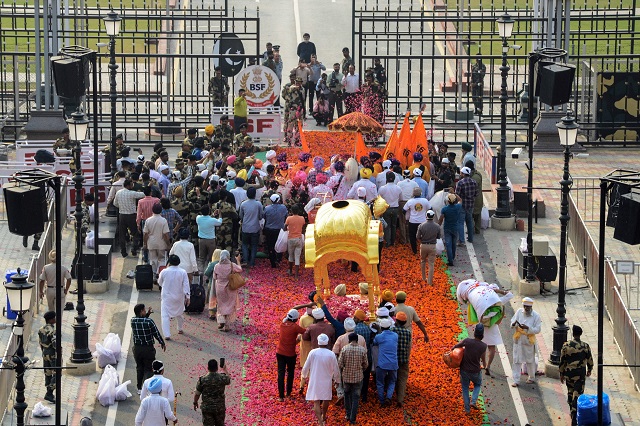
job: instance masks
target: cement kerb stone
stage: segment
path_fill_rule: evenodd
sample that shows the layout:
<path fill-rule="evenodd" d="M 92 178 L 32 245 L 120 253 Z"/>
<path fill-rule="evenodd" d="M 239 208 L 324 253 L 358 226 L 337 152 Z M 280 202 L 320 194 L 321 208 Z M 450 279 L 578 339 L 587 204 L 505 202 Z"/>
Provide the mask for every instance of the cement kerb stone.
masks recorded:
<path fill-rule="evenodd" d="M 536 296 L 540 295 L 540 284 L 538 280 L 532 281 L 530 282 L 526 280 L 519 280 L 519 292 L 520 296 L 525 297 Z"/>
<path fill-rule="evenodd" d="M 69 360 L 65 362 L 65 367 L 74 367 L 63 370 L 67 375 L 73 376 L 85 376 L 90 375 L 96 372 L 96 362 L 98 361 L 93 361 L 85 363 L 75 363 Z"/>
<path fill-rule="evenodd" d="M 100 294 L 105 293 L 109 290 L 110 284 L 110 279 L 103 281 L 92 282 L 94 281 L 88 281 L 84 283 L 85 288 L 88 294 Z"/>
<path fill-rule="evenodd" d="M 552 364 L 549 362 L 545 362 L 545 375 L 550 378 L 555 379 L 560 379 L 560 377 L 559 366 Z"/>
<path fill-rule="evenodd" d="M 493 215 L 491 218 L 491 225 L 492 229 L 495 229 L 501 231 L 511 231 L 515 230 L 515 226 L 516 220 L 515 216 L 511 216 L 506 218 L 500 218 Z"/>

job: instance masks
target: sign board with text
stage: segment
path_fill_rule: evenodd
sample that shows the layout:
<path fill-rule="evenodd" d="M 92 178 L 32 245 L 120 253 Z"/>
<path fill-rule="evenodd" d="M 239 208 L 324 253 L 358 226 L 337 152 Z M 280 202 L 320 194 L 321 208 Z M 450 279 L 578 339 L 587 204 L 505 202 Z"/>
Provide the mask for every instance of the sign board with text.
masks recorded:
<path fill-rule="evenodd" d="M 248 124 L 248 134 L 255 139 L 281 139 L 281 135 L 282 119 L 280 113 L 279 108 L 260 109 L 256 114 L 251 109 L 247 118 Z M 227 113 L 219 109 L 214 109 L 212 112 L 211 121 L 214 125 L 218 125 L 220 122 L 220 116 L 227 114 Z M 230 123 L 233 127 L 233 113 L 229 114 Z"/>
<path fill-rule="evenodd" d="M 479 125 L 476 123 L 474 126 L 474 146 L 475 154 L 477 159 L 476 163 L 476 167 L 484 169 L 484 170 L 489 178 L 491 184 L 496 184 L 498 172 L 497 167 L 497 158 L 485 137 Z"/>

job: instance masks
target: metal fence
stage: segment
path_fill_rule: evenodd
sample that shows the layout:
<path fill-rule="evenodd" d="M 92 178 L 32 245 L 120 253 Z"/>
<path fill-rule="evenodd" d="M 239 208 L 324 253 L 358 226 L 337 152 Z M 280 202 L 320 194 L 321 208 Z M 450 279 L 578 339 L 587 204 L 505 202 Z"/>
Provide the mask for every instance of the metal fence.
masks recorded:
<path fill-rule="evenodd" d="M 39 243 L 40 249 L 36 255 L 34 255 L 29 265 L 29 281 L 37 284 L 39 275 L 43 268 L 48 262 L 48 252 L 55 247 L 55 232 L 56 228 L 55 217 L 55 210 L 57 207 L 53 201 L 53 194 L 51 194 L 48 210 L 48 221 Z M 0 416 L 4 417 L 7 413 L 10 398 L 14 389 L 15 377 L 15 372 L 11 369 L 0 369 Z M 29 312 L 24 315 L 25 320 L 23 334 L 25 350 L 30 340 L 34 319 L 39 315 L 39 298 L 38 291 L 33 290 L 32 293 Z M 17 337 L 12 333 L 6 347 L 2 360 L 2 366 L 6 368 L 6 362 L 10 361 L 17 349 Z M 66 195 L 67 193 L 66 182 L 63 181 L 61 191 L 61 206 L 66 206 Z M 67 215 L 62 215 L 63 227 L 66 223 Z M 32 372 L 27 374 L 36 374 Z"/>
<path fill-rule="evenodd" d="M 354 57 L 362 76 L 365 69 L 372 66 L 374 58 L 380 58 L 387 72 L 389 97 L 387 102 L 388 126 L 407 110 L 417 111 L 426 104 L 426 115 L 436 130 L 444 134 L 471 133 L 472 125 L 459 115 L 449 113 L 457 109 L 473 108 L 470 80 L 471 68 L 478 55 L 486 66 L 483 94 L 483 114 L 476 117 L 489 139 L 495 142 L 499 140 L 500 127 L 501 53 L 502 44 L 497 32 L 496 19 L 506 11 L 517 21 L 508 44 L 519 50 L 508 49 L 509 66 L 507 112 L 507 144 L 522 145 L 526 140 L 526 120 L 522 116 L 520 96 L 528 80 L 528 53 L 538 47 L 564 45 L 564 36 L 555 41 L 548 35 L 563 27 L 563 20 L 539 13 L 531 0 L 515 10 L 512 4 L 491 1 L 491 7 L 483 7 L 474 2 L 462 2 L 463 11 L 457 10 L 458 2 L 424 1 L 421 8 L 414 2 L 401 2 L 390 0 L 353 0 Z M 568 107 L 579 112 L 581 130 L 587 138 L 586 144 L 614 143 L 603 138 L 600 128 L 625 128 L 628 133 L 621 144 L 638 144 L 640 140 L 633 137 L 640 129 L 640 124 L 633 109 L 634 95 L 640 89 L 638 61 L 640 57 L 635 51 L 638 35 L 635 30 L 638 19 L 635 0 L 623 0 L 593 3 L 584 0 L 572 3 L 570 30 L 566 32 L 569 63 L 577 66 L 573 95 Z M 601 86 L 598 73 L 635 73 L 636 79 L 629 78 L 630 101 L 624 104 L 629 114 L 606 114 L 598 100 L 608 89 Z"/>
<path fill-rule="evenodd" d="M 123 19 L 120 33 L 116 38 L 116 61 L 119 66 L 116 77 L 116 88 L 118 95 L 116 117 L 117 131 L 124 134 L 128 141 L 171 138 L 158 123 L 171 121 L 183 139 L 185 128 L 203 126 L 209 122 L 211 106 L 208 84 L 214 74 L 213 60 L 222 56 L 213 52 L 214 43 L 222 33 L 233 32 L 243 41 L 245 57 L 233 60 L 245 62 L 251 57 L 261 56 L 259 37 L 260 27 L 259 11 L 227 7 L 226 2 L 198 0 L 188 2 L 176 0 L 149 1 L 133 0 L 136 4 L 131 6 L 121 5 L 116 10 Z M 13 140 L 18 136 L 14 131 L 28 120 L 31 109 L 54 104 L 52 81 L 45 71 L 45 66 L 52 53 L 42 49 L 45 55 L 37 55 L 36 39 L 42 46 L 55 45 L 61 46 L 80 45 L 97 51 L 98 95 L 98 111 L 92 111 L 90 99 L 82 99 L 91 120 L 95 114 L 99 124 L 99 134 L 90 138 L 103 142 L 110 140 L 109 55 L 107 44 L 109 39 L 103 29 L 102 19 L 110 10 L 108 6 L 98 4 L 80 7 L 74 4 L 72 12 L 54 14 L 51 9 L 40 10 L 40 25 L 57 16 L 57 39 L 37 33 L 33 28 L 34 8 L 13 0 L 2 0 L 0 4 L 3 20 L 0 30 L 0 123 L 3 140 Z"/>
<path fill-rule="evenodd" d="M 621 284 L 617 275 L 612 261 L 608 258 L 605 263 L 604 280 L 605 309 L 614 329 L 614 339 L 620 350 L 626 365 L 640 365 L 640 334 L 620 292 Z M 598 274 L 599 270 L 598 263 L 599 256 L 597 243 L 587 228 L 587 225 L 571 193 L 569 201 L 569 215 L 571 219 L 568 224 L 568 237 L 578 261 L 583 264 L 585 278 L 590 287 L 594 297 L 597 297 L 599 286 Z M 640 391 L 640 367 L 629 367 L 636 389 Z"/>

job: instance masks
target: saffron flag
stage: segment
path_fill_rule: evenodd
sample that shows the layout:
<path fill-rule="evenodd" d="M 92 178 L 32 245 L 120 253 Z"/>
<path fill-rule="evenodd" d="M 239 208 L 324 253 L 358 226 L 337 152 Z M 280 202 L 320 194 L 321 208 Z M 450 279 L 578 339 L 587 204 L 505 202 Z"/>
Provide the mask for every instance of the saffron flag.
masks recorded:
<path fill-rule="evenodd" d="M 415 150 L 412 145 L 411 130 L 409 118 L 410 112 L 406 112 L 402 127 L 399 134 L 397 143 L 398 149 L 395 150 L 396 158 L 400 161 L 402 169 L 406 169 L 411 165 L 412 161 L 411 156 Z"/>
<path fill-rule="evenodd" d="M 305 152 L 310 153 L 310 149 L 305 137 L 304 132 L 302 126 L 301 120 L 298 120 L 298 127 L 299 135 L 301 146 L 302 151 Z"/>
<path fill-rule="evenodd" d="M 430 162 L 427 139 L 427 133 L 421 115 L 419 115 L 414 125 L 414 128 L 411 135 L 412 141 L 412 145 L 416 147 L 414 152 L 418 152 L 423 155 L 423 159 L 421 163 L 425 167 L 428 172 L 430 168 Z"/>
<path fill-rule="evenodd" d="M 396 121 L 395 125 L 389 140 L 387 142 L 383 158 L 383 160 L 389 160 L 395 157 L 395 149 L 397 145 L 398 136 L 397 131 L 398 126 L 398 122 Z"/>
<path fill-rule="evenodd" d="M 367 156 L 368 158 L 368 151 L 363 139 L 362 134 L 358 132 L 356 137 L 355 150 L 355 159 L 359 159 L 363 156 Z"/>

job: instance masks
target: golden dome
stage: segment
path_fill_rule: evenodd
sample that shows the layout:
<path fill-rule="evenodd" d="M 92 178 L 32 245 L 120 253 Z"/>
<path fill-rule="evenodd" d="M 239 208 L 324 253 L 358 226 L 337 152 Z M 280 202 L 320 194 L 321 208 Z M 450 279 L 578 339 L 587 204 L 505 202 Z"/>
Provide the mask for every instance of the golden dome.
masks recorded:
<path fill-rule="evenodd" d="M 358 245 L 365 248 L 367 244 L 367 238 L 369 230 L 369 223 L 371 219 L 371 214 L 368 206 L 363 202 L 356 200 L 342 200 L 322 205 L 318 211 L 315 222 L 314 235 L 317 249 L 320 250 L 330 244 Z"/>

